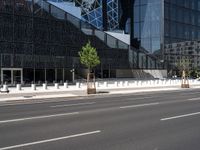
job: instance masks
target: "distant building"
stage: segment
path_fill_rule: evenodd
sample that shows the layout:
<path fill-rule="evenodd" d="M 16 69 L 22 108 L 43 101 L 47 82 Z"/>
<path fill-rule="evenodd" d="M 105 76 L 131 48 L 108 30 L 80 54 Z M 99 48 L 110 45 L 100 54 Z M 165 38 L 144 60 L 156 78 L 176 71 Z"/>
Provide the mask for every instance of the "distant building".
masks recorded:
<path fill-rule="evenodd" d="M 188 59 L 190 64 L 189 65 L 190 69 L 199 68 L 200 68 L 200 41 L 185 41 L 187 42 L 182 42 L 170 44 L 166 44 L 165 47 L 165 60 L 172 66 L 176 67 L 177 64 L 180 63 L 181 60 Z M 173 69 L 175 68 L 170 68 Z"/>

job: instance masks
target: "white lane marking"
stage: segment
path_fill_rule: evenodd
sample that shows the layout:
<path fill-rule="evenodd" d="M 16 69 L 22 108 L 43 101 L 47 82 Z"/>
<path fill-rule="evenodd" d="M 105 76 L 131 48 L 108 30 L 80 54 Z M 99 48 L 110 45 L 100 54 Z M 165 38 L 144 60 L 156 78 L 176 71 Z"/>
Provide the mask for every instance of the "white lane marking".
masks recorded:
<path fill-rule="evenodd" d="M 71 112 L 73 113 L 69 113 L 57 114 L 52 115 L 40 116 L 32 117 L 24 118 L 16 119 L 6 120 L 0 121 L 0 124 L 5 123 L 16 122 L 30 120 L 41 119 L 55 117 L 59 117 L 63 116 L 74 115 L 79 114 L 79 112 Z"/>
<path fill-rule="evenodd" d="M 124 106 L 120 107 L 121 109 L 130 108 L 142 107 L 147 106 L 159 105 L 161 103 L 155 102 L 157 103 L 153 103 L 143 104 L 134 105 Z"/>
<path fill-rule="evenodd" d="M 89 102 L 87 103 L 83 103 L 71 104 L 61 105 L 49 106 L 53 108 L 61 107 L 65 107 L 76 106 L 89 105 L 95 104 L 97 102 Z"/>
<path fill-rule="evenodd" d="M 142 97 L 136 98 L 132 97 L 134 98 L 128 98 L 124 100 L 141 100 L 151 98 L 157 98 L 155 97 Z"/>
<path fill-rule="evenodd" d="M 185 92 L 187 93 L 182 93 L 179 95 L 191 95 L 196 94 L 200 94 L 200 92 L 195 92 L 191 93 Z"/>
<path fill-rule="evenodd" d="M 187 99 L 190 101 L 196 101 L 200 100 L 200 97 L 195 98 Z"/>
<path fill-rule="evenodd" d="M 171 117 L 160 119 L 161 121 L 165 121 L 175 119 L 186 117 L 198 115 L 200 115 L 200 112 L 195 112 L 197 113 L 193 113 L 181 115 L 177 116 Z"/>
<path fill-rule="evenodd" d="M 40 144 L 51 142 L 53 142 L 66 139 L 78 137 L 89 135 L 96 134 L 101 132 L 102 131 L 99 130 L 95 131 L 83 133 L 73 135 L 61 137 L 50 139 L 38 141 L 29 143 L 22 144 L 11 146 L 0 148 L 0 150 L 8 150 L 16 148 L 20 148 L 24 147 L 29 146 Z"/>

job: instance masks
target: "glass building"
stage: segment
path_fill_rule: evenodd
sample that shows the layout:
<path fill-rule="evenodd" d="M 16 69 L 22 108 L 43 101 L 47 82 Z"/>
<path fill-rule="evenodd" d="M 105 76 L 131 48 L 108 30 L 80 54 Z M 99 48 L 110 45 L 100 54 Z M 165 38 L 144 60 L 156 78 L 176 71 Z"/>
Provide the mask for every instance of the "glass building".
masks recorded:
<path fill-rule="evenodd" d="M 146 74 L 140 70 L 148 69 L 153 70 L 163 68 L 154 56 L 148 54 L 146 50 L 135 48 L 126 43 L 101 30 L 111 30 L 118 27 L 123 28 L 130 24 L 131 17 L 130 8 L 132 8 L 130 4 L 131 0 L 124 1 L 112 0 L 88 0 L 76 1 L 76 6 L 84 7 L 81 13 L 85 19 L 77 18 L 76 16 L 69 13 L 54 5 L 47 0 L 0 0 L 0 74 L 1 84 L 7 82 L 8 84 L 25 83 L 32 83 L 32 82 L 40 84 L 45 81 L 50 82 L 63 82 L 67 80 L 72 80 L 72 74 L 71 70 L 75 70 L 76 76 L 82 79 L 85 67 L 80 64 L 78 53 L 84 44 L 85 45 L 89 40 L 96 49 L 101 60 L 101 64 L 96 67 L 95 70 L 97 77 L 105 78 L 126 77 L 144 77 L 150 74 Z M 100 25 L 102 29 L 94 28 L 94 22 Z M 99 13 L 100 18 L 96 16 L 100 7 L 102 12 L 103 13 Z M 88 19 L 90 16 L 94 21 Z M 128 4 L 128 9 L 126 9 L 126 4 Z M 149 38 L 154 38 L 150 36 L 146 36 Z M 133 72 L 134 68 L 137 72 Z M 87 23 L 91 21 L 91 24 Z M 74 0 L 69 1 L 74 2 Z"/>
<path fill-rule="evenodd" d="M 119 25 L 119 1 L 117 0 L 49 0 L 47 1 L 58 3 L 64 2 L 66 3 L 62 3 L 63 7 L 67 7 L 67 5 L 73 6 L 79 8 L 81 13 L 80 16 L 81 19 L 88 22 L 88 23 L 101 30 L 113 30 L 118 29 Z M 76 13 L 68 9 L 67 11 L 73 15 Z"/>
<path fill-rule="evenodd" d="M 137 38 L 141 43 L 141 47 L 148 51 L 150 53 L 154 53 L 159 50 L 161 49 L 162 37 L 162 0 L 135 0 L 134 4 L 133 13 L 134 13 L 133 18 L 134 26 L 133 30 L 133 34 L 134 38 Z"/>
<path fill-rule="evenodd" d="M 196 41 L 200 39 L 200 0 L 131 0 L 131 6 L 132 4 L 131 13 L 131 42 L 133 46 L 137 40 L 141 48 L 145 49 L 148 53 L 152 54 L 159 55 L 161 60 L 166 59 L 164 54 L 166 54 L 165 45 L 187 41 Z"/>

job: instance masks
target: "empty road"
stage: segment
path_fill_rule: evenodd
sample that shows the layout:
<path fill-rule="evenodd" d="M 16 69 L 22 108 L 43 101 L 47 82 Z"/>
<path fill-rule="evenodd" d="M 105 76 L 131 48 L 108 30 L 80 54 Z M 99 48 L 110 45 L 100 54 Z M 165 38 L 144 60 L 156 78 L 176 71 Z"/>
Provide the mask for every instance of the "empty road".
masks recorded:
<path fill-rule="evenodd" d="M 36 100 L 25 102 L 0 103 L 0 150 L 200 150 L 200 89 L 190 89 L 186 90 L 161 92 L 142 93 L 122 95 L 106 95 L 75 98 L 57 98 L 50 102 L 41 100 Z"/>

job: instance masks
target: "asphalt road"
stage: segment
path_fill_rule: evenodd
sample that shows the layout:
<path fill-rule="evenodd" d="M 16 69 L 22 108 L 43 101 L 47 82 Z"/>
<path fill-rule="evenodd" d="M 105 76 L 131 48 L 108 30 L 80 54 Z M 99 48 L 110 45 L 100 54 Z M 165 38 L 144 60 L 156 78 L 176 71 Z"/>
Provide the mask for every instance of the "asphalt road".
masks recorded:
<path fill-rule="evenodd" d="M 193 90 L 174 91 L 162 92 L 157 92 L 123 95 L 101 96 L 97 96 L 85 98 L 63 99 L 58 99 L 59 102 L 51 102 L 35 101 L 27 103 L 17 102 L 6 104 L 0 104 L 0 150 L 82 150 L 200 150 L 200 88 Z"/>

